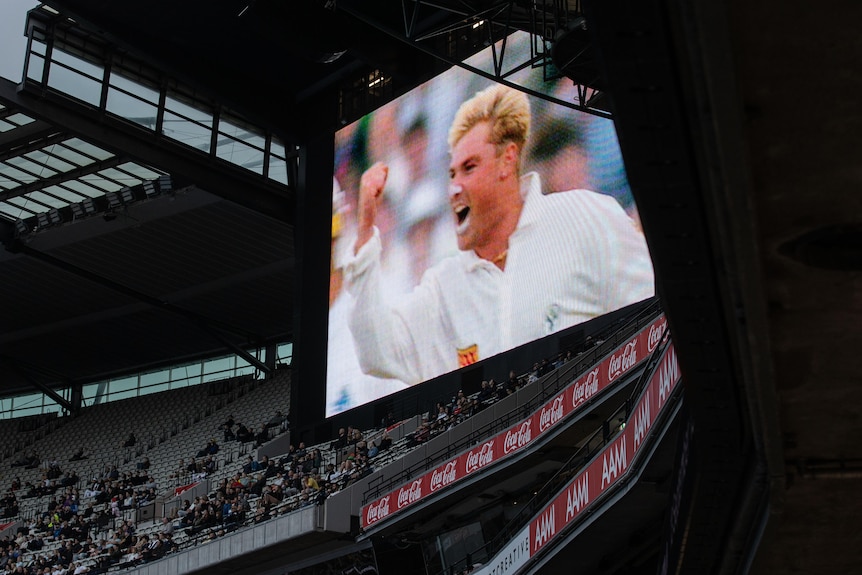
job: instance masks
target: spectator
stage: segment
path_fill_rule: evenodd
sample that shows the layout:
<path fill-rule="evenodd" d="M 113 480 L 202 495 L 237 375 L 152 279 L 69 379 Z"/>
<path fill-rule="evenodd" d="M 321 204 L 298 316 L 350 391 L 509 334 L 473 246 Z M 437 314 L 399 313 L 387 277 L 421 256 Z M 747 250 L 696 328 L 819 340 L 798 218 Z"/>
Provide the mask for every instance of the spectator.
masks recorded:
<path fill-rule="evenodd" d="M 85 459 L 87 459 L 87 456 L 85 454 L 85 449 L 83 446 L 68 460 L 71 461 L 77 461 Z"/>

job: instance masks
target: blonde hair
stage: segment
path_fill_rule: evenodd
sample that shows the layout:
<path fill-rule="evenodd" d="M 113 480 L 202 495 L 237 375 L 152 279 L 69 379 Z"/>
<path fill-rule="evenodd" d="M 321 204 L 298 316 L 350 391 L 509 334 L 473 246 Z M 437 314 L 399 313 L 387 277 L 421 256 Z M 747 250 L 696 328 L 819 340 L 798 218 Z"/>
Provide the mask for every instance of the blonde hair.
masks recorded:
<path fill-rule="evenodd" d="M 491 128 L 491 143 L 498 147 L 498 153 L 502 149 L 501 145 L 511 141 L 518 145 L 519 151 L 523 149 L 529 135 L 531 120 L 529 101 L 525 93 L 503 85 L 496 84 L 476 93 L 470 100 L 463 103 L 458 110 L 449 131 L 448 142 L 450 150 L 456 145 L 467 132 L 480 123 L 489 121 Z"/>

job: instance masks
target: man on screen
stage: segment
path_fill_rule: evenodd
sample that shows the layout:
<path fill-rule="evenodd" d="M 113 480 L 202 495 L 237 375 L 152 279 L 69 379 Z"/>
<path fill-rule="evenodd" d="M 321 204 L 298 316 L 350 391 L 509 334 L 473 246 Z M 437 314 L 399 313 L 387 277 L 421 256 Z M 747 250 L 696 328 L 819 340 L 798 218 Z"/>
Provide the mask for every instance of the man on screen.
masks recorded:
<path fill-rule="evenodd" d="M 345 265 L 346 284 L 355 301 L 350 317 L 350 326 L 363 372 L 415 384 L 654 295 L 653 271 L 645 240 L 614 198 L 581 189 L 543 195 L 537 173 L 521 174 L 521 158 L 532 122 L 527 95 L 497 84 L 476 94 L 459 108 L 449 131 L 450 171 L 449 201 L 460 252 L 427 269 L 419 286 L 403 300 L 393 303 L 386 300 L 381 285 L 381 240 L 374 220 L 388 173 L 387 165 L 377 162 L 362 175 L 359 192 L 357 234 L 351 259 Z"/>

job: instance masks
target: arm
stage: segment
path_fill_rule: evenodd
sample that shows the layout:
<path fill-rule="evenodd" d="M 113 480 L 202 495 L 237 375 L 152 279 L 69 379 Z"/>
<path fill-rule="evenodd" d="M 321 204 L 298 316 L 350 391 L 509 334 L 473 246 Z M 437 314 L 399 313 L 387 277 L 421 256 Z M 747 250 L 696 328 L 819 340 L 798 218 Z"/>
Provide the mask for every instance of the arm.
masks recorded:
<path fill-rule="evenodd" d="M 429 369 L 436 375 L 445 371 L 436 356 L 434 342 L 440 340 L 443 330 L 435 281 L 424 281 L 406 299 L 395 306 L 386 300 L 381 283 L 381 257 L 382 249 L 379 233 L 375 227 L 371 237 L 345 266 L 345 275 L 347 290 L 355 300 L 350 314 L 349 325 L 362 371 L 370 375 L 401 380 L 409 385 L 421 382 L 429 377 Z"/>

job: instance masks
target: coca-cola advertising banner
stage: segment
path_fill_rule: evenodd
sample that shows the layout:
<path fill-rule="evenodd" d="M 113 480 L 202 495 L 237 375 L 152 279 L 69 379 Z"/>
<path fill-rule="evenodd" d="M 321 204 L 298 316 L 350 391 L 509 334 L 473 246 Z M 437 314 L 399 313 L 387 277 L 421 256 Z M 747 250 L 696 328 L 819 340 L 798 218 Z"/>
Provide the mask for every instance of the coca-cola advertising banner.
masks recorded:
<path fill-rule="evenodd" d="M 564 389 L 528 418 L 426 473 L 422 476 L 375 500 L 362 508 L 361 523 L 363 528 L 367 528 L 418 501 L 522 449 L 576 411 L 590 400 L 647 358 L 659 343 L 667 324 L 666 318 L 662 315 L 606 357 L 601 362 Z"/>
<path fill-rule="evenodd" d="M 571 483 L 530 522 L 531 557 L 540 550 L 558 533 L 576 518 L 625 474 L 641 447 L 653 424 L 680 380 L 680 373 L 675 351 L 671 343 L 665 352 L 645 391 L 628 420 L 623 432 L 604 448 L 601 454 L 579 473 Z"/>

